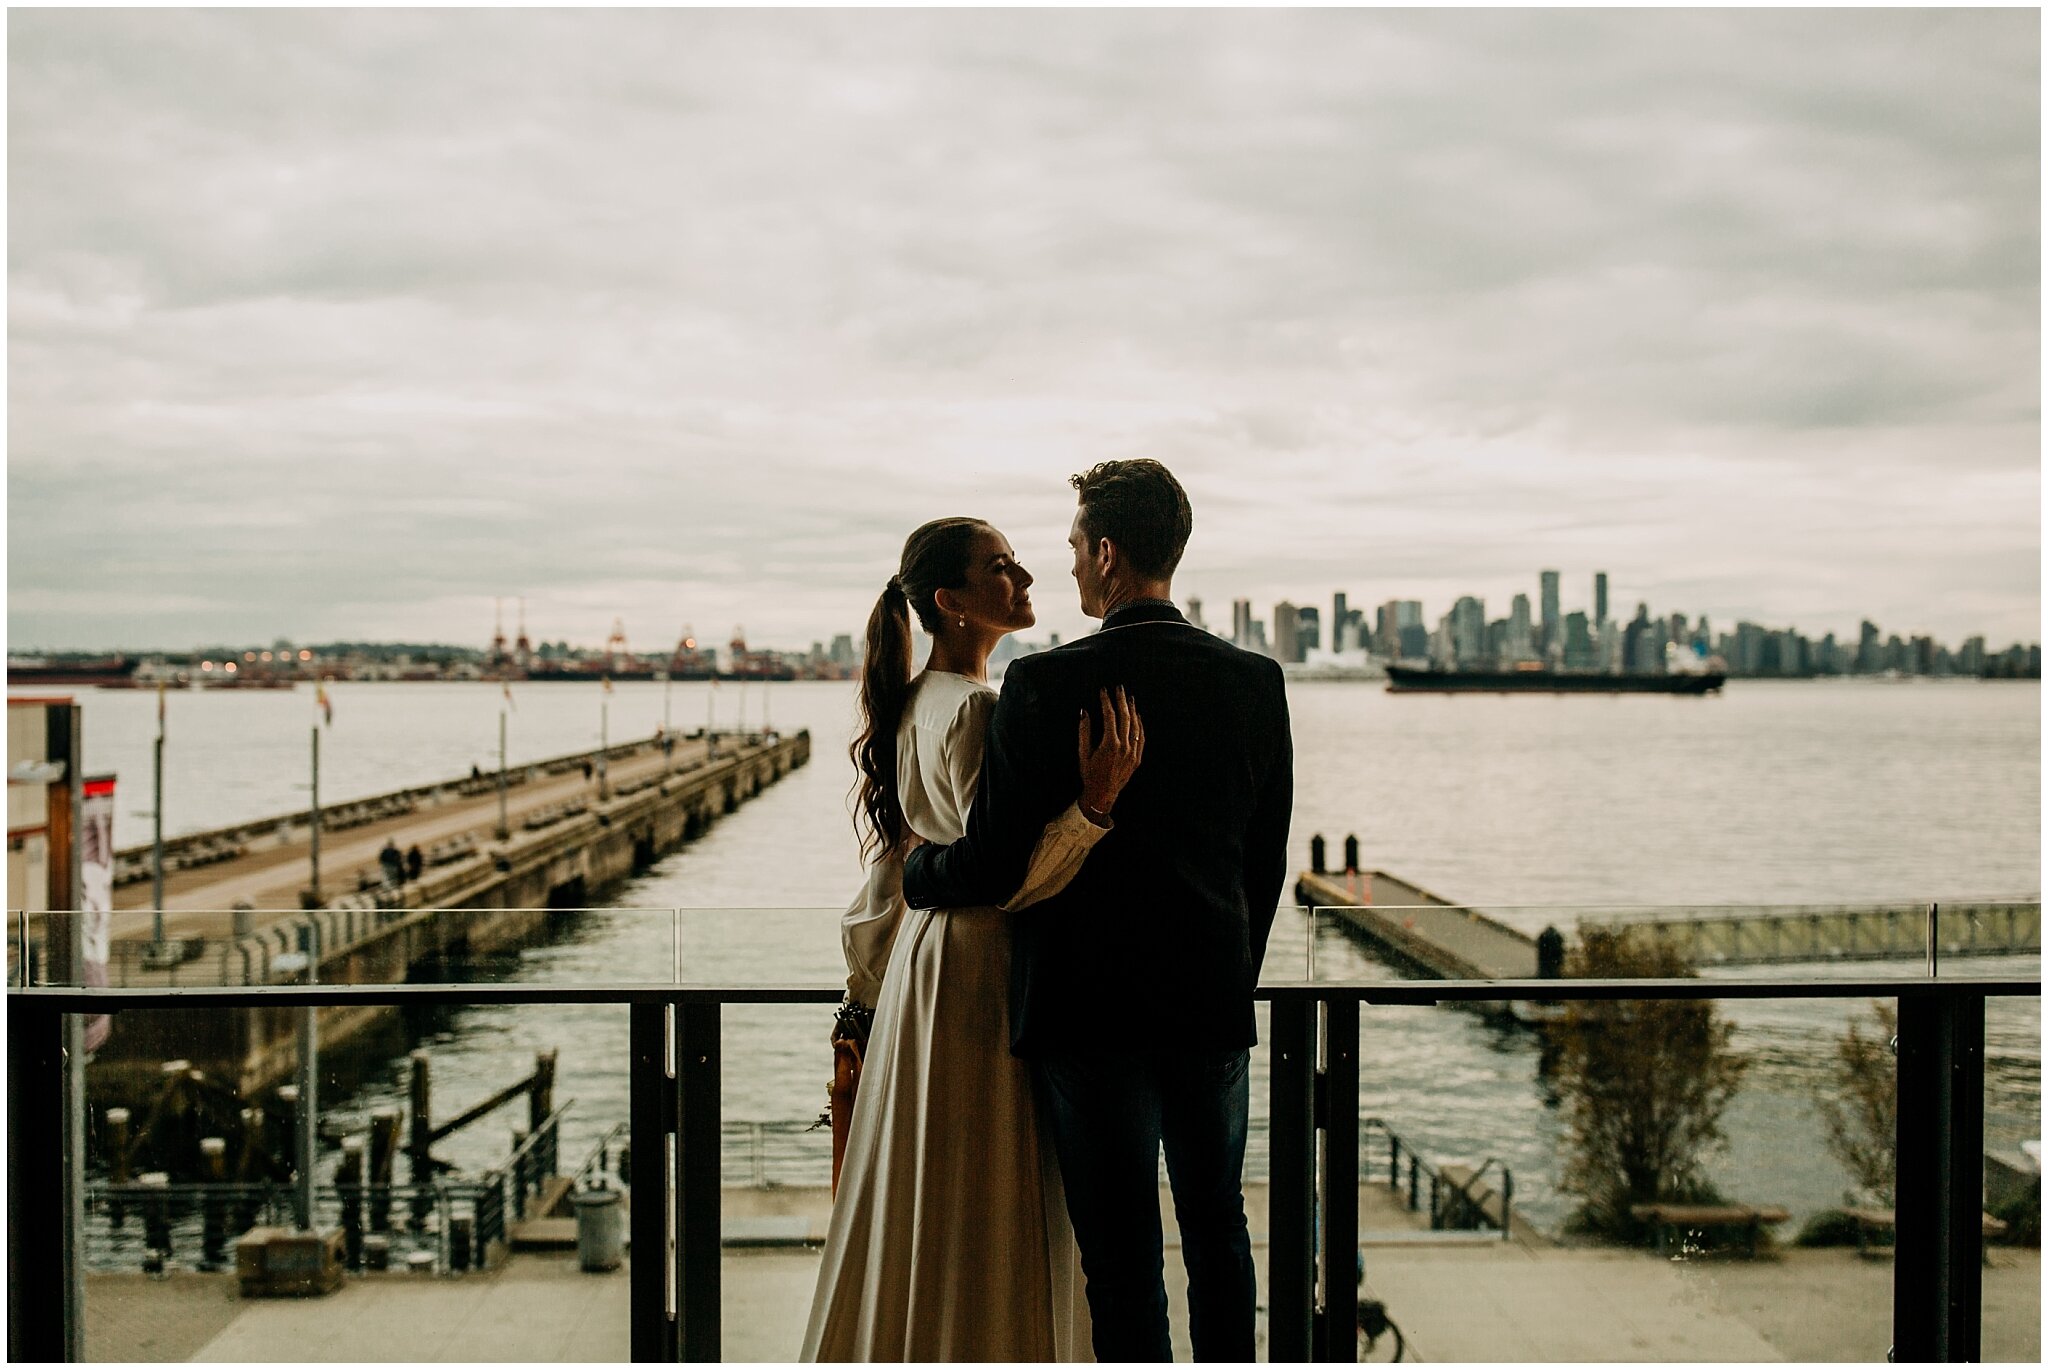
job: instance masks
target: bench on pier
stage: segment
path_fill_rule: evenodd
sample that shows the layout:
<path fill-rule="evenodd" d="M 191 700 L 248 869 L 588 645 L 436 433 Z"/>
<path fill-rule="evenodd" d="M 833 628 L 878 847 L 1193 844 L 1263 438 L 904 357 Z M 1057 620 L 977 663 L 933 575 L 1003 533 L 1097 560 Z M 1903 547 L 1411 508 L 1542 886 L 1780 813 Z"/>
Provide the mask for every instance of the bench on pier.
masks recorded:
<path fill-rule="evenodd" d="M 1790 1213 L 1782 1207 L 1733 1204 L 1719 1205 L 1657 1203 L 1633 1205 L 1629 1211 L 1637 1221 L 1654 1223 L 1656 1232 L 1656 1249 L 1660 1256 L 1669 1255 L 1672 1235 L 1680 1230 L 1713 1227 L 1743 1227 L 1747 1235 L 1747 1254 L 1753 1259 L 1758 1253 L 1762 1229 L 1767 1224 L 1774 1226 L 1789 1221 Z"/>
<path fill-rule="evenodd" d="M 1856 1224 L 1858 1254 L 1867 1257 L 1871 1256 L 1870 1237 L 1877 1232 L 1895 1234 L 1896 1220 L 1894 1209 L 1878 1209 L 1849 1208 L 1842 1211 Z M 1985 1212 L 1982 1216 L 1979 1252 L 1988 1264 L 1988 1242 L 2006 1232 L 2007 1223 Z"/>

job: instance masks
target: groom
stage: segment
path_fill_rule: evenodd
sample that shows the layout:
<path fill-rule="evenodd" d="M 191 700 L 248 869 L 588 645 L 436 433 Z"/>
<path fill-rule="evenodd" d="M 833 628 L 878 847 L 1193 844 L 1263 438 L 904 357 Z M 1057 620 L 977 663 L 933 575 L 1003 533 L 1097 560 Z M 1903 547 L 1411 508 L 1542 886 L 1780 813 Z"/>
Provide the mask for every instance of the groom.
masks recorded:
<path fill-rule="evenodd" d="M 998 904 L 1021 884 L 1036 837 L 1080 789 L 1074 741 L 1078 720 L 1108 687 L 1125 686 L 1143 718 L 1146 754 L 1115 811 L 1114 826 L 1064 892 L 1013 919 L 1010 1008 L 1013 1054 L 1032 1061 L 1042 1116 L 1056 1144 L 1087 1285 L 1098 1361 L 1171 1360 L 1156 1172 L 1162 1143 L 1188 1272 L 1191 1337 L 1197 1361 L 1252 1361 L 1256 1284 L 1240 1186 L 1248 1113 L 1248 1049 L 1256 1039 L 1252 994 L 1284 881 L 1292 786 L 1291 734 L 1279 666 L 1189 625 L 1171 603 L 1171 580 L 1193 525 L 1185 491 L 1159 462 L 1108 461 L 1072 479 L 1080 500 L 1069 538 L 1083 613 L 1104 620 L 1101 632 L 1010 663 L 990 730 L 980 788 L 961 841 L 912 850 L 905 869 L 905 898 L 916 908 Z"/>

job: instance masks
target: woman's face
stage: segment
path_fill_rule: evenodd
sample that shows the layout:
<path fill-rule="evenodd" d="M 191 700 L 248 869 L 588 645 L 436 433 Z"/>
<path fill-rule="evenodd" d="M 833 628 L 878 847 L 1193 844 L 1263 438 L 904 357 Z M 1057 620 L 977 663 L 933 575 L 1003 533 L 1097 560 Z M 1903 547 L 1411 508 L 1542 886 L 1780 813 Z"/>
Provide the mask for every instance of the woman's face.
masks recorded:
<path fill-rule="evenodd" d="M 1034 578 L 1018 563 L 1006 538 L 994 528 L 984 527 L 975 534 L 968 562 L 966 584 L 959 589 L 942 589 L 936 594 L 944 628 L 957 630 L 963 617 L 969 626 L 1006 633 L 1033 627 L 1036 618 L 1028 592 Z"/>

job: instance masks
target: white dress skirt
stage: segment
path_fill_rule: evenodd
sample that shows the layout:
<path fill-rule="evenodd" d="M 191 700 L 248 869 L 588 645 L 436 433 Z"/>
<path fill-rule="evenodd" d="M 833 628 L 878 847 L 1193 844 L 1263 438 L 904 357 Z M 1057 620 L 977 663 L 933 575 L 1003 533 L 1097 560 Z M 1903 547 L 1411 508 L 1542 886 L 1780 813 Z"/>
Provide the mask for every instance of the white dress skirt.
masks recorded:
<path fill-rule="evenodd" d="M 1028 1066 L 1008 1051 L 1009 913 L 1064 889 L 1103 832 L 1071 806 L 1041 835 L 1022 888 L 1000 908 L 913 910 L 903 905 L 901 857 L 878 860 L 842 923 L 851 993 L 876 1009 L 801 1359 L 808 1361 L 1037 1361 L 1089 1359 L 1090 1332 L 1079 1262 L 1050 1137 L 1040 1131 Z M 994 691 L 969 677 L 928 671 L 916 677 L 898 738 L 898 791 L 910 829 L 931 842 L 949 843 L 961 837 L 978 782 Z"/>

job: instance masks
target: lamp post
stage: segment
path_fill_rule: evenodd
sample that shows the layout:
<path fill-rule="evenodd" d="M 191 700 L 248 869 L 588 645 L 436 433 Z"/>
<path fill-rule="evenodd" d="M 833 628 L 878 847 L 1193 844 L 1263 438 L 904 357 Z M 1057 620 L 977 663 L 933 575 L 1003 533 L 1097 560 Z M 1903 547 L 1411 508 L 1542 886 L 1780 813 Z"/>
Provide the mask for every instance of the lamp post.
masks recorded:
<path fill-rule="evenodd" d="M 310 869 L 312 906 L 316 908 L 321 906 L 320 881 L 320 849 L 321 815 L 318 786 L 319 772 L 319 745 L 320 729 L 317 723 L 311 728 L 311 797 L 310 820 Z"/>
<path fill-rule="evenodd" d="M 163 763 L 165 740 L 163 726 L 161 685 L 160 687 L 159 710 L 159 731 L 153 743 L 153 839 L 152 880 L 153 903 L 152 924 L 152 945 L 160 951 L 164 943 L 163 834 Z"/>
<path fill-rule="evenodd" d="M 501 704 L 499 733 L 498 802 L 498 820 L 496 836 L 501 843 L 509 838 L 509 827 L 507 803 L 507 772 L 506 768 L 507 742 L 507 712 Z"/>
<path fill-rule="evenodd" d="M 663 698 L 664 706 L 662 732 L 662 739 L 664 755 L 664 776 L 672 770 L 673 745 L 670 730 L 671 713 L 670 706 L 671 700 L 672 672 L 665 672 L 663 676 L 664 692 Z"/>

